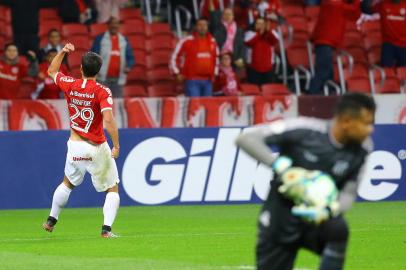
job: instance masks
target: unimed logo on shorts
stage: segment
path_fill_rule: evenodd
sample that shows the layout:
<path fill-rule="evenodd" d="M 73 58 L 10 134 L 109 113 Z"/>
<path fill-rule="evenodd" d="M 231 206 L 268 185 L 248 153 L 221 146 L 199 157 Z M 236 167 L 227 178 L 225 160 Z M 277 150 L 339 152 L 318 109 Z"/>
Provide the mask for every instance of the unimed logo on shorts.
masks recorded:
<path fill-rule="evenodd" d="M 135 146 L 127 156 L 123 166 L 122 181 L 124 189 L 130 198 L 138 203 L 152 205 L 170 203 L 199 203 L 222 202 L 257 202 L 266 198 L 269 190 L 269 184 L 273 175 L 271 170 L 263 164 L 259 164 L 245 153 L 237 148 L 234 143 L 236 138 L 243 129 L 237 128 L 224 128 L 218 130 L 217 136 L 213 138 L 191 138 L 185 142 L 188 134 L 178 140 L 173 138 L 162 136 L 148 138 Z M 399 182 L 393 182 L 402 178 L 401 158 L 388 151 L 375 151 L 370 155 L 366 167 L 366 172 L 359 189 L 359 195 L 362 199 L 374 201 L 386 199 L 392 195 L 399 187 Z"/>

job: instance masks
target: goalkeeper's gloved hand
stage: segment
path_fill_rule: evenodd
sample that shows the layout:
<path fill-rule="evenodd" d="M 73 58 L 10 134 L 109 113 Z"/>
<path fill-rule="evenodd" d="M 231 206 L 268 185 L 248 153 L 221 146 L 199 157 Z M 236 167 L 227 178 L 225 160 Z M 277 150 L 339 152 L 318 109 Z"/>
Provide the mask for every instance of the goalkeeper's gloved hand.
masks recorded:
<path fill-rule="evenodd" d="M 281 156 L 276 159 L 272 165 L 274 172 L 278 174 L 282 183 L 277 190 L 287 198 L 292 200 L 296 204 L 303 203 L 304 196 L 306 192 L 305 188 L 305 183 L 308 179 L 307 175 L 309 172 L 303 168 L 295 167 L 291 167 L 293 162 L 289 157 Z"/>
<path fill-rule="evenodd" d="M 317 225 L 322 223 L 329 219 L 338 215 L 339 213 L 339 204 L 337 201 L 333 202 L 329 205 L 324 207 L 318 206 L 306 206 L 305 204 L 297 205 L 299 206 L 294 206 L 291 211 L 293 215 L 299 217 L 308 222 Z"/>

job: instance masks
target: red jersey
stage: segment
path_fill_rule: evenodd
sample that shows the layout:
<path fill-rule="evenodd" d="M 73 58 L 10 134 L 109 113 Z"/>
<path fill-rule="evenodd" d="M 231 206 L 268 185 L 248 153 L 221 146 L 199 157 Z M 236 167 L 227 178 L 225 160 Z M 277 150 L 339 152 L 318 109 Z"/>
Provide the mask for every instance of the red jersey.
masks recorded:
<path fill-rule="evenodd" d="M 381 20 L 381 27 L 383 42 L 387 42 L 400 47 L 406 47 L 406 1 L 401 1 L 400 3 L 396 4 L 391 1 L 387 1 L 383 0 L 385 1 L 373 5 L 372 10 L 375 12 L 380 14 Z"/>
<path fill-rule="evenodd" d="M 268 72 L 272 70 L 273 66 L 272 62 L 274 51 L 274 45 L 278 44 L 277 33 L 274 31 L 268 31 L 260 35 L 258 32 L 247 32 L 245 39 L 245 44 L 251 48 L 251 62 L 249 66 L 253 69 L 258 72 Z"/>
<path fill-rule="evenodd" d="M 111 35 L 111 42 L 112 46 L 110 54 L 109 66 L 108 68 L 107 77 L 116 78 L 118 78 L 120 74 L 121 61 L 120 52 L 119 40 L 118 35 Z"/>
<path fill-rule="evenodd" d="M 193 34 L 179 41 L 172 55 L 170 65 L 171 70 L 175 75 L 180 73 L 188 80 L 202 80 L 213 79 L 218 72 L 218 47 L 216 41 L 209 32 L 205 37 L 200 37 L 195 32 Z"/>
<path fill-rule="evenodd" d="M 111 91 L 109 88 L 105 87 L 93 80 L 81 79 L 75 79 L 58 72 L 55 76 L 54 81 L 64 93 L 68 106 L 72 129 L 81 136 L 97 144 L 100 144 L 106 141 L 103 129 L 103 119 L 102 112 L 106 110 L 112 110 L 113 104 L 113 100 Z"/>
<path fill-rule="evenodd" d="M 21 84 L 21 79 L 27 76 L 27 66 L 23 65 L 24 64 L 19 63 L 15 65 L 11 65 L 1 61 L 0 64 L 0 99 L 14 99 L 18 97 L 19 91 Z"/>
<path fill-rule="evenodd" d="M 355 0 L 351 3 L 347 3 L 346 1 L 342 0 L 322 0 L 320 7 L 320 11 L 319 15 L 313 34 L 313 38 L 314 44 L 319 45 L 328 45 L 335 48 L 339 47 L 344 38 L 344 34 L 346 29 L 347 22 L 355 21 L 359 18 L 361 14 L 360 7 L 360 0 Z"/>

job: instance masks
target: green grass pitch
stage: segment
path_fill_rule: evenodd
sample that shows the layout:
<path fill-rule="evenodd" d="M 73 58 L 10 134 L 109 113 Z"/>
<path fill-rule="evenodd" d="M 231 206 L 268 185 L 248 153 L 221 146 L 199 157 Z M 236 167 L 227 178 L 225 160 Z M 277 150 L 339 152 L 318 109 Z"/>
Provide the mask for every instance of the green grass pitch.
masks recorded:
<path fill-rule="evenodd" d="M 103 239 L 99 236 L 102 219 L 102 208 L 78 209 L 65 209 L 60 216 L 60 221 L 52 235 L 43 231 L 41 225 L 48 214 L 48 210 L 22 210 L 0 211 L 0 270 L 70 269 L 81 270 L 127 269 L 142 270 L 232 270 L 254 269 L 254 247 L 256 231 L 256 219 L 260 205 L 229 205 L 227 206 L 171 206 L 149 207 L 124 207 L 120 209 L 114 229 L 122 237 L 115 239 Z M 392 270 L 406 269 L 406 202 L 378 203 L 358 203 L 347 215 L 351 230 L 351 237 L 346 269 L 363 270 L 381 269 Z M 301 251 L 295 269 L 317 269 L 318 258 L 307 251 Z"/>

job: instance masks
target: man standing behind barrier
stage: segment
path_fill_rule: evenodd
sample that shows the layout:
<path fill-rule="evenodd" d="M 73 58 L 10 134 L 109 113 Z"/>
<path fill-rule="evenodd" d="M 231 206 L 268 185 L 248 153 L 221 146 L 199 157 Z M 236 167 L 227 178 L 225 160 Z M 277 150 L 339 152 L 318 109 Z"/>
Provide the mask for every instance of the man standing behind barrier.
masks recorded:
<path fill-rule="evenodd" d="M 381 56 L 381 65 L 385 67 L 406 66 L 406 0 L 384 0 L 380 1 L 364 0 L 362 3 L 362 9 L 363 13 L 372 14 L 376 13 L 380 14 L 382 38 L 383 40 Z"/>
<path fill-rule="evenodd" d="M 218 57 L 219 53 L 216 41 L 210 33 L 208 33 L 208 22 L 204 19 L 199 19 L 196 24 L 195 32 L 183 39 L 179 41 L 172 55 L 170 65 L 170 69 L 176 76 L 178 81 L 181 82 L 185 81 L 185 87 L 186 95 L 191 97 L 208 96 L 212 96 L 213 88 L 213 83 L 214 78 L 218 73 Z"/>
<path fill-rule="evenodd" d="M 112 94 L 109 88 L 103 86 L 96 82 L 96 77 L 102 65 L 102 58 L 95 53 L 89 52 L 83 55 L 81 68 L 82 78 L 76 79 L 65 75 L 59 71 L 63 59 L 66 54 L 74 51 L 74 46 L 69 43 L 55 56 L 48 69 L 48 74 L 60 88 L 64 92 L 68 106 L 70 118 L 71 134 L 67 143 L 68 149 L 65 167 L 65 175 L 63 181 L 54 192 L 51 211 L 47 221 L 42 225 L 47 232 L 52 232 L 58 220 L 61 211 L 68 201 L 71 192 L 74 188 L 82 183 L 86 172 L 91 174 L 93 184 L 97 192 L 106 192 L 106 197 L 103 209 L 104 219 L 101 236 L 106 238 L 117 237 L 111 231 L 111 227 L 115 219 L 119 207 L 120 199 L 118 192 L 118 185 L 119 181 L 117 167 L 114 159 L 118 157 L 120 148 L 117 125 L 112 112 L 113 104 Z M 103 129 L 103 123 L 111 138 L 113 145 L 111 151 L 106 140 Z"/>
<path fill-rule="evenodd" d="M 325 84 L 328 80 L 332 80 L 334 76 L 333 61 L 334 52 L 340 45 L 344 37 L 347 23 L 350 22 L 354 23 L 360 16 L 360 0 L 322 0 L 320 11 L 316 26 L 313 35 L 312 40 L 315 46 L 316 59 L 315 68 L 315 74 L 310 85 L 310 94 L 321 94 Z"/>
<path fill-rule="evenodd" d="M 135 59 L 131 45 L 126 37 L 119 33 L 120 21 L 116 17 L 111 17 L 108 22 L 108 31 L 97 36 L 94 41 L 91 51 L 101 55 L 104 64 L 101 69 L 98 78 L 99 81 L 111 89 L 113 93 L 113 97 L 122 97 L 123 91 L 123 86 L 126 84 L 127 74 L 135 64 Z"/>

